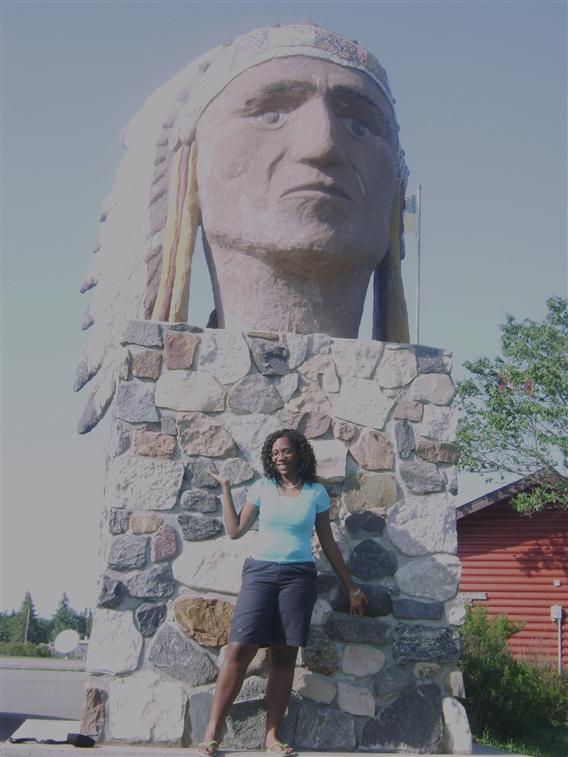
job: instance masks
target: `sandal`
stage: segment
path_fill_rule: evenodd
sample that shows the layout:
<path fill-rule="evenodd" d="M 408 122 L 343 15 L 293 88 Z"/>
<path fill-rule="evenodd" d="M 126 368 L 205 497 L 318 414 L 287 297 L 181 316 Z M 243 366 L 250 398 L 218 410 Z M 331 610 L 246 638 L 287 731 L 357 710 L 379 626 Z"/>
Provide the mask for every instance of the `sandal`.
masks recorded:
<path fill-rule="evenodd" d="M 199 757 L 215 757 L 218 753 L 219 742 L 216 740 L 212 740 L 207 742 L 200 742 L 198 745 L 198 753 Z"/>
<path fill-rule="evenodd" d="M 274 755 L 281 755 L 284 757 L 296 757 L 297 753 L 293 747 L 287 743 L 276 741 L 269 747 L 265 747 L 265 752 L 270 753 Z"/>

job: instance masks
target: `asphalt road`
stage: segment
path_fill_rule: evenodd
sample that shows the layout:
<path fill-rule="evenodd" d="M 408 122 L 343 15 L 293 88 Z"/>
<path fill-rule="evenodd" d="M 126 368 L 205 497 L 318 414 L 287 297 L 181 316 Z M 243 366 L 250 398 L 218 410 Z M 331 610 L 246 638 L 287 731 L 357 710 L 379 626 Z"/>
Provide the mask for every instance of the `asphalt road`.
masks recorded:
<path fill-rule="evenodd" d="M 33 668 L 29 657 L 25 662 L 26 668 L 14 667 L 17 663 L 9 658 L 3 658 L 0 662 L 0 741 L 6 740 L 23 721 L 29 718 L 41 718 L 79 720 L 81 711 L 85 678 L 85 671 L 69 670 L 68 667 L 77 667 L 76 661 L 72 666 L 70 661 L 57 661 L 49 660 L 55 667 L 64 669 L 47 669 L 48 660 L 40 660 L 39 670 Z"/>

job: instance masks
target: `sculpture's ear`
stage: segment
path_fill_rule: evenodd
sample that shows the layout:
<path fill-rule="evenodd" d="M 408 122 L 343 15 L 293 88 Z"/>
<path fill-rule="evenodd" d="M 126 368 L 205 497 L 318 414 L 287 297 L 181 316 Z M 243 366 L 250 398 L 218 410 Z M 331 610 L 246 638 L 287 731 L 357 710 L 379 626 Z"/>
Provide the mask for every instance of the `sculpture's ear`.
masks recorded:
<path fill-rule="evenodd" d="M 372 338 L 382 341 L 404 343 L 408 343 L 410 339 L 407 310 L 401 272 L 401 260 L 404 256 L 403 221 L 405 182 L 398 183 L 391 214 L 389 246 L 386 254 L 374 272 L 373 291 L 374 295 L 373 310 Z"/>
<path fill-rule="evenodd" d="M 188 307 L 192 256 L 194 251 L 196 236 L 201 217 L 196 179 L 197 150 L 196 141 L 183 145 L 176 150 L 173 159 L 168 197 L 168 207 L 162 256 L 161 276 L 152 314 L 152 320 L 171 322 L 186 322 L 188 318 Z"/>

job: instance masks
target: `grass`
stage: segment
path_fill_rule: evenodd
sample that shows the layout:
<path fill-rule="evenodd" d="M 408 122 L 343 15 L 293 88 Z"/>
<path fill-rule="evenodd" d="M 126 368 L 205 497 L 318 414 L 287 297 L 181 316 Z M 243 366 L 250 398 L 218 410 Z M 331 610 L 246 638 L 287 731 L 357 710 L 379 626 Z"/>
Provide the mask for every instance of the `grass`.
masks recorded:
<path fill-rule="evenodd" d="M 532 757 L 568 757 L 568 722 L 563 726 L 552 726 L 541 734 L 536 733 L 521 741 L 511 739 L 505 740 L 497 738 L 486 731 L 476 738 L 477 742 L 484 745 Z"/>

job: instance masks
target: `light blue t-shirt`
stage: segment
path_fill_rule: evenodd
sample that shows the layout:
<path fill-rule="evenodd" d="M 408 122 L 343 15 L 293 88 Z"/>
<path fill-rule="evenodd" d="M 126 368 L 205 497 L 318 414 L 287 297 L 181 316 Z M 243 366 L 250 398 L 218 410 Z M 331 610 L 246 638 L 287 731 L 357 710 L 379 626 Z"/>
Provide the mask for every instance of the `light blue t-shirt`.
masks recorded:
<path fill-rule="evenodd" d="M 324 487 L 318 483 L 304 483 L 298 497 L 291 497 L 279 494 L 275 481 L 267 479 L 261 479 L 252 485 L 248 491 L 247 501 L 259 508 L 259 528 L 257 541 L 259 545 L 252 557 L 256 559 L 284 563 L 313 561 L 311 541 L 316 515 L 330 508 L 330 499 Z"/>

